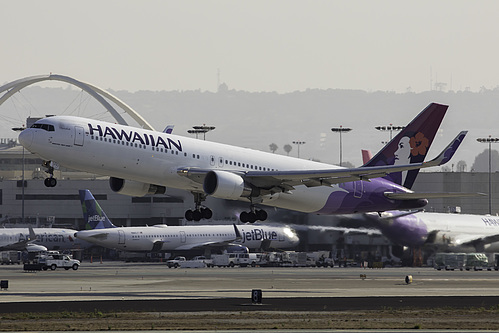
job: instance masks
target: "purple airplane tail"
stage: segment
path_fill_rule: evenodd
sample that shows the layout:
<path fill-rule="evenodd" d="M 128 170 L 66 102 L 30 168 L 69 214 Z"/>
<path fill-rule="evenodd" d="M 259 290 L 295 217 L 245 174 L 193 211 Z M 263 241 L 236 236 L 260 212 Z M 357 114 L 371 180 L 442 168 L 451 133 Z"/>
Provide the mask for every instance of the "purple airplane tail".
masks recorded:
<path fill-rule="evenodd" d="M 375 166 L 402 164 L 422 163 L 424 160 L 447 110 L 448 106 L 434 103 L 431 103 L 415 118 L 402 130 L 381 150 L 370 160 L 362 166 L 368 167 Z M 397 172 L 389 174 L 384 178 L 410 189 L 413 185 L 420 169 L 403 172 Z"/>

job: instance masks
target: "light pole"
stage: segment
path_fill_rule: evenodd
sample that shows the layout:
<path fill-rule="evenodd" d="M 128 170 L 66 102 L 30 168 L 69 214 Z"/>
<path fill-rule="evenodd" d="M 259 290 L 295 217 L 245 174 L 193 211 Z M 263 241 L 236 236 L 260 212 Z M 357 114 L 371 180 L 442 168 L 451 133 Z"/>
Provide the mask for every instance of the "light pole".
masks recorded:
<path fill-rule="evenodd" d="M 300 146 L 306 143 L 305 141 L 293 141 L 292 143 L 297 145 L 298 149 L 298 158 L 300 158 Z"/>
<path fill-rule="evenodd" d="M 338 165 L 342 166 L 342 133 L 345 132 L 349 132 L 353 129 L 351 128 L 347 128 L 340 125 L 339 127 L 335 127 L 331 128 L 332 131 L 336 133 L 339 133 L 339 138 L 340 138 L 339 142 L 340 150 L 340 164 Z"/>
<path fill-rule="evenodd" d="M 22 218 L 21 222 L 24 226 L 25 218 L 25 149 L 23 145 L 22 152 L 22 183 L 21 187 L 22 189 L 22 214 L 21 218 Z M 13 131 L 21 132 L 25 129 L 24 125 L 23 127 L 20 127 L 12 128 Z"/>
<path fill-rule="evenodd" d="M 488 194 L 489 200 L 489 215 L 491 215 L 491 165 L 491 144 L 499 142 L 499 138 L 492 138 L 490 134 L 488 138 L 477 138 L 477 141 L 481 143 L 488 143 L 488 148 L 489 152 L 488 157 L 489 161 L 488 172 L 489 173 L 488 178 L 489 196 Z"/>
<path fill-rule="evenodd" d="M 374 128 L 380 131 L 389 131 L 390 133 L 390 142 L 392 139 L 392 132 L 395 131 L 399 131 L 405 128 L 405 126 L 395 126 L 392 124 L 388 125 L 390 126 L 377 126 Z"/>
<path fill-rule="evenodd" d="M 215 127 L 213 126 L 207 126 L 204 124 L 201 126 L 193 126 L 193 130 L 188 130 L 187 132 L 191 134 L 196 134 L 196 139 L 198 138 L 198 134 L 203 133 L 203 140 L 205 140 L 206 134 L 208 132 L 215 129 Z"/>

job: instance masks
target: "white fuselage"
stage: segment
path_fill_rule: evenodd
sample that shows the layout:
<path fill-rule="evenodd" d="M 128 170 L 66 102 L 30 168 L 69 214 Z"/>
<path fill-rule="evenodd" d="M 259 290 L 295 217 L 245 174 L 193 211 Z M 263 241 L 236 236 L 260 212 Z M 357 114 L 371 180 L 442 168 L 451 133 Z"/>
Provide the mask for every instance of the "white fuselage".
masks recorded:
<path fill-rule="evenodd" d="M 45 119 L 53 126 L 52 130 L 37 128 L 25 129 L 18 138 L 27 149 L 45 159 L 54 161 L 63 166 L 73 169 L 135 181 L 147 184 L 154 184 L 191 191 L 203 192 L 203 185 L 177 173 L 178 169 L 184 167 L 216 170 L 235 171 L 311 170 L 337 169 L 337 166 L 244 148 L 126 126 L 71 116 L 58 116 Z M 260 203 L 303 212 L 316 212 L 324 207 L 330 194 L 335 191 L 346 191 L 336 186 L 319 186 L 310 188 L 303 185 L 297 185 L 291 194 L 283 192 L 263 197 Z"/>
<path fill-rule="evenodd" d="M 430 247 L 440 251 L 465 252 L 474 252 L 479 251 L 496 252 L 499 248 L 499 218 L 495 216 L 463 214 L 451 214 L 424 212 L 414 213 L 415 214 L 402 215 L 393 219 L 377 219 L 376 216 L 374 221 L 378 221 L 378 225 L 383 234 L 399 245 L 415 247 Z M 394 212 L 385 212 L 384 214 L 396 216 L 403 212 L 398 211 Z"/>
<path fill-rule="evenodd" d="M 37 239 L 31 243 L 45 247 L 49 250 L 59 250 L 81 248 L 82 246 L 82 242 L 74 239 L 75 230 L 58 228 L 33 228 Z M 0 249 L 9 249 L 12 244 L 25 242 L 29 237 L 30 233 L 28 228 L 2 228 L 0 231 Z M 16 250 L 24 250 L 23 248 L 19 248 Z"/>
<path fill-rule="evenodd" d="M 417 215 L 426 225 L 429 231 L 438 230 L 436 242 L 438 244 L 446 245 L 450 248 L 457 250 L 468 250 L 472 247 L 466 244 L 476 240 L 477 242 L 488 237 L 499 235 L 499 218 L 494 216 L 481 215 L 459 214 L 425 213 L 417 213 Z M 499 248 L 499 242 L 492 242 L 484 245 L 484 250 L 488 252 L 496 252 Z"/>
<path fill-rule="evenodd" d="M 253 249 L 260 248 L 264 240 L 270 241 L 270 247 L 277 248 L 290 248 L 296 246 L 299 241 L 294 231 L 286 227 L 273 227 L 258 225 L 241 225 L 237 227 L 242 237 L 238 239 L 233 225 L 174 226 L 158 225 L 149 227 L 123 227 L 87 230 L 76 232 L 76 237 L 104 247 L 127 251 L 177 251 L 208 247 L 223 247 L 232 244 L 245 246 Z"/>

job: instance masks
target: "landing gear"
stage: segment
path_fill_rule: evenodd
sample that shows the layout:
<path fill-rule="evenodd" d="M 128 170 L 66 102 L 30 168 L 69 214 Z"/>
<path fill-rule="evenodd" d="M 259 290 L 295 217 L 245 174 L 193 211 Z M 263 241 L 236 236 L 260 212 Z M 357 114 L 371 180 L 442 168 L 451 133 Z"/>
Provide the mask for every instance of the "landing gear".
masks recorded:
<path fill-rule="evenodd" d="M 187 221 L 199 221 L 202 219 L 211 219 L 212 215 L 213 215 L 211 209 L 202 207 L 204 208 L 202 208 L 197 209 L 193 210 L 187 210 L 185 213 L 185 217 Z"/>
<path fill-rule="evenodd" d="M 47 187 L 55 187 L 57 185 L 57 181 L 56 178 L 51 177 L 44 179 L 44 185 Z"/>
<path fill-rule="evenodd" d="M 248 223 L 253 223 L 257 221 L 257 220 L 261 221 L 265 221 L 267 219 L 268 215 L 266 211 L 265 210 L 257 209 L 256 210 L 254 206 L 252 206 L 250 212 L 244 212 L 246 211 L 241 212 L 240 217 L 240 221 L 245 223 L 250 222 Z"/>
<path fill-rule="evenodd" d="M 54 170 L 53 163 L 50 161 L 43 161 L 42 165 L 47 169 L 47 173 L 49 173 L 50 177 L 46 178 L 44 181 L 44 185 L 47 187 L 54 187 L 57 185 L 57 181 L 55 177 L 54 179 Z"/>
<path fill-rule="evenodd" d="M 195 207 L 197 207 L 193 210 L 187 210 L 185 213 L 185 219 L 188 221 L 199 221 L 202 219 L 211 219 L 213 214 L 213 213 L 210 208 L 204 207 L 200 204 L 206 200 L 206 195 L 202 193 L 194 192 L 191 193 L 194 195 Z"/>

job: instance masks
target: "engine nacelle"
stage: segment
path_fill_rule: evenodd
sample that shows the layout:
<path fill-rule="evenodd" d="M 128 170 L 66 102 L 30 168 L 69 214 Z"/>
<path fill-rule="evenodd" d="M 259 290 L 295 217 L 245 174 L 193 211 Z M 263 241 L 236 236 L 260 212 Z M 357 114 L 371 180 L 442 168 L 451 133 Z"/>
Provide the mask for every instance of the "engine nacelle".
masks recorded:
<path fill-rule="evenodd" d="M 26 245 L 26 250 L 29 252 L 36 252 L 47 251 L 47 247 L 44 247 L 46 246 L 30 243 Z"/>
<path fill-rule="evenodd" d="M 166 191 L 166 187 L 160 185 L 148 184 L 134 181 L 126 180 L 119 178 L 111 177 L 109 181 L 110 187 L 112 191 L 121 194 L 131 196 L 135 196 L 140 197 L 149 194 L 153 195 L 156 194 L 164 194 Z"/>
<path fill-rule="evenodd" d="M 248 197 L 252 195 L 252 189 L 250 185 L 246 184 L 242 177 L 233 173 L 225 171 L 211 171 L 206 174 L 203 186 L 205 193 L 214 197 L 224 199 L 237 200 L 242 197 Z"/>

